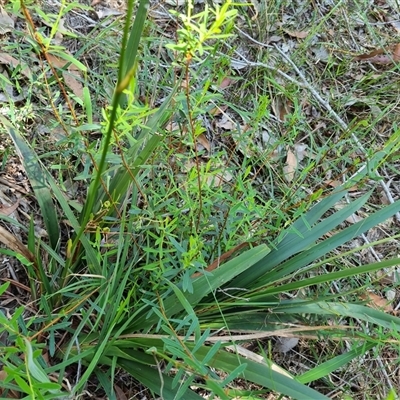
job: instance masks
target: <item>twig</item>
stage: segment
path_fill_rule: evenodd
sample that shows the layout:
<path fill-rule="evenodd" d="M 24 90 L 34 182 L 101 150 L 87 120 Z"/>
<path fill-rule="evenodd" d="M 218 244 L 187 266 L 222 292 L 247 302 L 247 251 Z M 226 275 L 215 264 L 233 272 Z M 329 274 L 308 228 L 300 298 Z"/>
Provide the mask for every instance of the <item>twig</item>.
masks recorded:
<path fill-rule="evenodd" d="M 289 62 L 301 79 L 307 88 L 320 103 L 331 115 L 339 124 L 343 130 L 348 131 L 349 129 L 348 125 L 345 122 L 333 109 L 327 101 L 323 99 L 320 95 L 308 82 L 304 75 L 290 58 L 275 45 L 275 48 L 287 62 Z M 382 178 L 379 182 L 385 193 L 390 203 L 394 203 L 393 197 L 388 187 Z M 357 137 L 352 131 L 351 136 L 353 140 L 361 151 L 365 154 L 367 154 L 366 150 Z M 398 222 L 400 222 L 400 214 L 398 211 L 395 215 Z M 377 170 L 376 175 L 380 178 L 382 177 Z"/>
<path fill-rule="evenodd" d="M 268 48 L 273 48 L 291 65 L 302 81 L 302 83 L 276 68 L 264 63 L 256 62 L 252 62 L 246 59 L 245 57 L 235 50 L 233 51 L 249 66 L 266 68 L 277 73 L 286 79 L 301 87 L 307 88 L 316 99 L 331 115 L 338 123 L 344 131 L 349 131 L 349 127 L 341 117 L 333 110 L 328 101 L 324 100 L 321 96 L 307 80 L 303 73 L 299 69 L 296 65 L 278 46 L 274 45 L 273 46 L 259 42 L 244 32 L 239 30 L 240 33 L 256 44 Z M 387 185 L 382 178 L 380 174 L 376 170 L 376 175 L 380 178 L 379 182 L 390 203 L 394 203 L 393 197 Z M 358 147 L 364 154 L 367 154 L 366 150 L 354 133 L 352 131 L 351 136 Z M 395 215 L 398 222 L 400 222 L 400 212 L 397 212 Z"/>

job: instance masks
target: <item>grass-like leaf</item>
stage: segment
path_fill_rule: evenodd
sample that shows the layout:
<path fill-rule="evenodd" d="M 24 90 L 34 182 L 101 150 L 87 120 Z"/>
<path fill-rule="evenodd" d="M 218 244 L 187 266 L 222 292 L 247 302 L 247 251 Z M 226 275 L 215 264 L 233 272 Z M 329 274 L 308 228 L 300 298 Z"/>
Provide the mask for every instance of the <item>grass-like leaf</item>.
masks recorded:
<path fill-rule="evenodd" d="M 59 244 L 60 233 L 59 228 L 59 223 L 55 207 L 52 199 L 52 195 L 50 190 L 40 161 L 36 154 L 27 143 L 18 130 L 9 123 L 5 118 L 0 116 L 1 121 L 7 129 L 9 134 L 13 141 L 26 172 L 40 207 L 42 216 L 45 224 L 49 239 L 53 249 L 57 248 Z"/>
<path fill-rule="evenodd" d="M 322 363 L 303 374 L 296 377 L 296 380 L 300 382 L 305 384 L 309 383 L 326 376 L 342 367 L 350 362 L 355 358 L 363 355 L 368 351 L 372 349 L 376 344 L 374 343 L 364 343 L 366 344 L 359 345 L 355 347 L 351 350 L 344 354 L 342 354 L 327 361 Z"/>

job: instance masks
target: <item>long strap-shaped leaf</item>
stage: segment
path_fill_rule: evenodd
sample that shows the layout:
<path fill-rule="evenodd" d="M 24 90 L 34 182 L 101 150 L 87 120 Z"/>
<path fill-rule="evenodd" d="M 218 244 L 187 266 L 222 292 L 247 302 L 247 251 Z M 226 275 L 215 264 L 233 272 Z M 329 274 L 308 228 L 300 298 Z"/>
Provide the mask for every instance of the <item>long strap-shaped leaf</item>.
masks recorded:
<path fill-rule="evenodd" d="M 41 214 L 43 218 L 52 248 L 54 249 L 58 246 L 60 237 L 59 224 L 51 192 L 49 188 L 43 168 L 35 152 L 30 147 L 17 129 L 3 117 L 0 117 L 2 123 L 6 127 L 18 153 L 38 202 L 41 210 Z"/>
<path fill-rule="evenodd" d="M 348 227 L 336 234 L 328 238 L 282 263 L 275 269 L 271 272 L 264 275 L 259 281 L 258 285 L 254 285 L 253 289 L 263 285 L 275 282 L 281 278 L 306 266 L 310 263 L 324 256 L 334 249 L 337 248 L 355 237 L 360 235 L 380 223 L 388 219 L 400 210 L 400 201 L 385 207 L 366 218 Z M 277 249 L 270 252 L 274 254 L 284 253 L 285 249 L 278 245 Z M 268 260 L 261 260 L 259 263 L 268 262 Z M 343 218 L 338 216 L 338 222 Z M 321 224 L 322 226 L 325 222 L 324 220 Z"/>
<path fill-rule="evenodd" d="M 345 316 L 358 319 L 362 321 L 369 322 L 382 327 L 400 332 L 400 318 L 387 314 L 381 311 L 377 310 L 361 305 L 348 303 L 330 302 L 306 302 L 294 300 L 286 301 L 281 305 L 276 307 L 273 311 L 277 313 L 281 312 L 285 313 L 327 315 Z"/>
<path fill-rule="evenodd" d="M 45 222 L 47 221 L 51 224 L 51 228 L 48 232 L 50 238 L 59 238 L 59 224 L 57 218 L 54 214 L 56 213 L 54 205 L 51 199 L 51 192 L 47 185 L 49 185 L 56 199 L 60 205 L 66 217 L 71 225 L 76 231 L 79 230 L 80 226 L 64 195 L 50 173 L 38 162 L 36 169 L 33 173 L 35 180 L 36 173 L 42 184 L 46 183 L 46 197 L 50 196 L 50 201 L 48 198 L 42 205 L 41 203 L 43 200 L 40 195 L 44 192 L 34 193 L 38 196 L 38 200 L 43 214 L 46 215 Z M 11 124 L 2 117 L 0 117 L 2 121 L 9 130 L 11 137 L 15 137 L 14 141 L 17 149 L 21 147 L 24 151 L 23 154 L 21 150 L 21 158 L 24 154 L 32 163 L 37 157 L 33 150 L 31 149 L 22 136 Z M 99 271 L 98 259 L 93 248 L 85 236 L 81 240 L 85 249 L 85 253 L 87 258 L 89 269 L 93 272 L 93 265 L 95 270 Z M 28 179 L 32 179 L 30 176 L 27 169 Z M 57 223 L 57 227 L 53 226 Z"/>
<path fill-rule="evenodd" d="M 186 300 L 193 308 L 207 295 L 231 280 L 237 275 L 245 271 L 271 251 L 264 245 L 260 245 L 242 254 L 213 271 L 213 276 L 202 276 L 193 281 L 193 293 L 185 293 Z M 163 305 L 168 319 L 185 309 L 184 306 L 179 300 L 175 293 L 169 290 Z M 143 330 L 148 329 L 159 321 L 159 317 L 154 313 L 148 316 L 146 311 L 141 311 L 141 315 L 136 319 L 134 325 L 139 329 Z M 152 307 L 149 307 L 149 312 Z"/>
<path fill-rule="evenodd" d="M 400 263 L 400 258 L 395 258 L 393 259 L 385 260 L 380 262 L 364 265 L 358 267 L 348 268 L 333 272 L 320 275 L 310 278 L 302 279 L 275 287 L 268 288 L 263 291 L 263 297 L 266 294 L 277 294 L 285 292 L 297 290 L 309 286 L 318 285 L 329 282 L 335 281 L 340 279 L 352 277 L 386 268 L 392 267 Z"/>
<path fill-rule="evenodd" d="M 229 353 L 225 350 L 219 350 L 216 352 L 210 352 L 212 347 L 204 345 L 199 347 L 195 344 L 186 342 L 186 346 L 193 351 L 196 346 L 197 348 L 193 355 L 198 360 L 217 370 L 232 374 L 239 366 L 247 365 L 241 375 L 247 380 L 280 393 L 296 399 L 321 400 L 326 400 L 327 397 L 308 387 L 298 382 L 287 374 L 279 373 L 277 367 L 272 363 L 259 363 L 252 361 L 233 353 Z M 145 338 L 135 338 L 135 343 L 142 342 L 142 347 L 153 347 L 158 348 L 160 352 L 164 352 L 164 342 L 159 339 L 153 339 Z M 125 361 L 119 360 L 119 364 L 124 368 L 130 365 L 136 364 L 138 369 L 143 365 L 132 362 L 125 363 Z M 130 354 L 131 350 L 126 349 L 124 351 Z M 159 392 L 159 389 L 155 392 Z"/>
<path fill-rule="evenodd" d="M 157 369 L 132 361 L 124 359 L 118 359 L 117 364 L 133 376 L 145 386 L 154 392 L 162 396 L 163 399 L 168 400 L 176 399 L 176 395 L 180 387 L 173 387 L 173 378 L 163 374 L 160 376 Z M 180 398 L 187 400 L 202 400 L 203 398 L 188 388 Z"/>
<path fill-rule="evenodd" d="M 288 259 L 292 256 L 306 249 L 325 234 L 333 229 L 356 211 L 367 201 L 369 194 L 363 196 L 346 207 L 327 218 L 313 227 L 312 225 L 341 198 L 345 194 L 339 191 L 324 199 L 314 207 L 304 216 L 300 218 L 294 223 L 292 227 L 287 229 L 287 233 L 284 239 L 263 259 L 253 266 L 242 275 L 233 280 L 230 286 L 237 287 L 253 287 L 255 282 L 263 275 L 274 268 L 282 262 Z"/>

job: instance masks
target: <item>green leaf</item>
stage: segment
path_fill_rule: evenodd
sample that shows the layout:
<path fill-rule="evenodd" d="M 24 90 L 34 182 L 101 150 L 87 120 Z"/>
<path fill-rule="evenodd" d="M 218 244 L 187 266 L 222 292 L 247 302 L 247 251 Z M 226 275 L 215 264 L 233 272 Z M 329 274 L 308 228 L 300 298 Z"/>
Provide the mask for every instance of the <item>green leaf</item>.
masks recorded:
<path fill-rule="evenodd" d="M 313 227 L 320 217 L 334 205 L 340 198 L 344 196 L 345 192 L 339 192 L 331 195 L 324 199 L 303 216 L 298 219 L 292 226 L 285 230 L 284 239 L 277 243 L 275 248 L 268 255 L 253 266 L 243 274 L 235 279 L 231 283 L 233 287 L 254 287 L 254 283 L 262 276 L 285 260 L 307 248 L 355 212 L 367 201 L 369 194 L 365 195 L 331 216 L 327 218 Z M 275 277 L 275 272 L 270 273 Z"/>
<path fill-rule="evenodd" d="M 174 400 L 176 394 L 179 390 L 179 386 L 175 389 L 172 388 L 173 379 L 167 375 L 161 374 L 161 372 L 154 368 L 125 359 L 118 359 L 118 365 L 124 369 L 130 374 L 151 390 L 160 395 L 164 400 Z M 202 400 L 203 398 L 188 388 L 183 394 L 182 399 L 187 400 Z"/>
<path fill-rule="evenodd" d="M 234 353 L 229 353 L 225 350 L 220 350 L 216 352 L 212 352 L 212 357 L 210 358 L 210 346 L 202 346 L 196 350 L 195 356 L 198 361 L 211 367 L 225 372 L 230 375 L 233 374 L 238 378 L 237 372 L 242 373 L 241 377 L 264 387 L 289 396 L 299 399 L 322 399 L 327 400 L 325 396 L 297 381 L 289 375 L 278 371 L 284 371 L 268 360 L 264 363 L 258 363 L 244 358 Z M 160 338 L 154 338 L 144 336 L 131 339 L 132 343 L 142 347 L 150 348 L 154 346 L 159 352 L 163 352 L 163 340 Z M 192 342 L 186 342 L 185 344 L 192 352 L 196 345 Z M 156 371 L 151 369 L 153 376 L 150 380 L 156 380 Z M 243 365 L 247 367 L 242 371 Z M 160 381 L 157 380 L 156 388 Z M 140 381 L 147 385 L 146 381 Z M 205 362 L 208 358 L 210 361 Z"/>
<path fill-rule="evenodd" d="M 28 369 L 31 375 L 39 382 L 45 383 L 49 383 L 51 382 L 47 375 L 39 364 L 33 357 L 33 350 L 30 342 L 25 338 L 24 339 L 26 351 L 25 355 Z"/>
<path fill-rule="evenodd" d="M 1 121 L 6 127 L 18 153 L 26 172 L 40 207 L 42 216 L 44 221 L 50 242 L 53 249 L 57 248 L 60 236 L 59 224 L 55 207 L 53 201 L 51 192 L 49 189 L 45 174 L 40 161 L 36 154 L 30 147 L 17 129 L 12 126 L 5 118 L 0 116 Z"/>
<path fill-rule="evenodd" d="M 229 261 L 213 271 L 211 276 L 206 275 L 193 279 L 193 293 L 186 293 L 186 299 L 194 308 L 202 299 L 215 290 L 231 280 L 236 276 L 248 269 L 269 253 L 270 249 L 265 245 L 260 245 L 241 254 L 232 260 Z M 183 310 L 184 306 L 180 303 L 175 294 L 170 293 L 163 302 L 168 318 L 170 318 Z M 129 330 L 148 329 L 154 324 L 158 322 L 159 318 L 155 313 L 149 316 L 142 312 L 140 317 L 136 318 L 133 326 L 129 327 Z"/>
<path fill-rule="evenodd" d="M 344 354 L 337 356 L 332 359 L 322 363 L 316 366 L 316 367 L 297 377 L 296 376 L 296 380 L 304 384 L 315 381 L 337 370 L 350 362 L 355 358 L 363 355 L 377 345 L 374 343 L 366 343 L 356 347 Z"/>
<path fill-rule="evenodd" d="M 270 368 L 267 364 L 257 363 L 232 353 L 221 350 L 215 355 L 213 359 L 208 365 L 213 368 L 224 371 L 227 373 L 233 373 L 239 365 L 246 364 L 246 368 L 243 373 L 243 378 L 250 381 L 280 393 L 294 398 L 301 399 L 317 400 L 328 399 L 327 397 L 308 387 L 288 376 L 278 372 L 273 369 L 273 363 Z M 207 353 L 207 347 L 204 346 L 195 354 L 200 361 L 202 355 L 205 357 Z"/>
<path fill-rule="evenodd" d="M 318 315 L 327 315 L 344 316 L 353 318 L 368 322 L 390 329 L 400 332 L 400 318 L 389 315 L 381 311 L 357 304 L 332 302 L 322 302 L 308 303 L 304 301 L 291 300 L 290 301 L 286 301 L 272 310 L 277 313 L 313 314 Z"/>
<path fill-rule="evenodd" d="M 387 260 L 358 267 L 354 267 L 341 270 L 316 276 L 312 278 L 301 279 L 297 281 L 286 284 L 280 285 L 276 287 L 265 289 L 264 293 L 273 294 L 277 294 L 285 292 L 292 291 L 309 286 L 315 285 L 319 285 L 323 283 L 335 281 L 341 279 L 359 275 L 398 265 L 400 263 L 400 259 L 396 259 Z"/>
<path fill-rule="evenodd" d="M 373 227 L 389 218 L 400 210 L 400 201 L 398 201 L 388 206 L 387 206 L 371 215 L 365 219 L 353 224 L 345 229 L 312 247 L 303 251 L 279 265 L 279 269 L 263 276 L 259 284 L 260 285 L 276 281 L 282 277 L 300 269 L 306 266 L 310 263 L 324 256 L 334 249 L 344 244 L 344 243 L 365 232 Z M 275 249 L 271 254 L 282 253 L 286 251 L 278 245 L 276 251 Z M 268 263 L 268 259 L 264 261 Z M 253 289 L 257 288 L 253 285 Z"/>

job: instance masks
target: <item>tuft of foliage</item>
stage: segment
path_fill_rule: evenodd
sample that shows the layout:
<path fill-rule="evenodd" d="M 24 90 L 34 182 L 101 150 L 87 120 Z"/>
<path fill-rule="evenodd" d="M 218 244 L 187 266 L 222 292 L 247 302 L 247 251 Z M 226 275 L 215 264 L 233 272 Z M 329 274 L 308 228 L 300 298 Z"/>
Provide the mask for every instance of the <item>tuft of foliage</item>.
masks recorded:
<path fill-rule="evenodd" d="M 386 333 L 400 331 L 400 319 L 357 302 L 341 301 L 341 295 L 329 293 L 330 283 L 359 276 L 399 264 L 398 258 L 324 273 L 320 268 L 346 254 L 332 255 L 332 251 L 391 217 L 400 210 L 400 200 L 377 211 L 362 220 L 340 230 L 341 224 L 367 203 L 371 191 L 336 210 L 333 206 L 346 197 L 350 188 L 370 177 L 387 155 L 398 148 L 395 140 L 388 141 L 385 152 L 370 154 L 367 168 L 360 169 L 347 183 L 329 192 L 317 192 L 289 217 L 281 210 L 277 210 L 254 189 L 251 164 L 246 158 L 234 172 L 235 184 L 226 185 L 228 174 L 221 152 L 218 168 L 211 161 L 203 162 L 197 143 L 204 130 L 198 120 L 210 111 L 210 101 L 203 86 L 191 91 L 191 77 L 202 72 L 194 63 L 206 55 L 210 65 L 218 62 L 211 55 L 221 41 L 229 36 L 237 11 L 230 1 L 193 15 L 193 4 L 189 6 L 186 14 L 175 14 L 182 24 L 177 43 L 169 43 L 165 48 L 175 54 L 173 69 L 181 67 L 181 79 L 169 87 L 163 87 L 165 98 L 157 108 L 138 102 L 139 48 L 148 8 L 148 0 L 140 0 L 136 10 L 130 0 L 123 33 L 116 85 L 110 106 L 104 109 L 102 124 L 94 124 L 92 98 L 87 90 L 82 105 L 86 112 L 86 120 L 75 126 L 64 141 L 66 157 L 70 144 L 85 160 L 85 168 L 72 178 L 87 185 L 83 205 L 70 199 L 34 147 L 25 139 L 18 123 L 0 115 L 0 119 L 13 142 L 31 184 L 49 240 L 45 241 L 36 236 L 33 217 L 29 226 L 18 225 L 28 240 L 26 245 L 2 229 L 0 240 L 10 248 L 0 251 L 16 257 L 26 269 L 35 314 L 18 307 L 9 318 L 0 309 L 0 332 L 6 339 L 2 360 L 6 376 L 2 383 L 5 395 L 11 391 L 22 393 L 30 398 L 51 399 L 78 396 L 95 377 L 109 399 L 116 399 L 115 378 L 121 369 L 162 399 L 202 399 L 201 392 L 223 399 L 250 396 L 251 392 L 234 384 L 238 379 L 258 385 L 260 396 L 271 391 L 295 398 L 328 399 L 307 384 L 323 378 L 384 342 Z M 277 366 L 267 354 L 254 360 L 243 349 L 241 343 L 286 334 L 352 341 L 351 349 L 296 377 Z M 102 131 L 97 145 L 87 142 L 83 133 L 92 129 Z M 186 137 L 179 137 L 171 126 L 186 125 Z M 67 390 L 63 385 L 63 376 L 76 376 Z M 276 226 L 263 227 L 263 221 L 278 219 Z M 268 228 L 279 231 L 278 237 L 268 237 Z M 0 286 L 0 295 L 9 290 L 9 282 Z M 310 288 L 316 288 L 313 297 L 302 296 Z M 14 220 L 0 215 L 7 224 L 15 224 Z M 135 10 L 135 18 L 132 28 L 129 21 Z M 181 150 L 189 147 L 190 158 Z"/>

